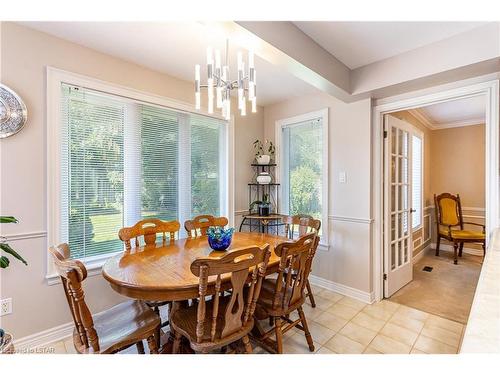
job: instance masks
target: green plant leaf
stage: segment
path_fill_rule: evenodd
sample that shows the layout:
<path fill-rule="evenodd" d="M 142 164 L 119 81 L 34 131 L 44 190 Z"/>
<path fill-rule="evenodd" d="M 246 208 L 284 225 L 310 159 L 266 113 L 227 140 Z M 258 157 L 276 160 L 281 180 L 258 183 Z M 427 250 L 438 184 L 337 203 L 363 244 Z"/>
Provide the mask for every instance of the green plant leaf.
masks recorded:
<path fill-rule="evenodd" d="M 18 221 L 15 217 L 11 216 L 0 216 L 0 223 L 18 223 Z"/>
<path fill-rule="evenodd" d="M 4 256 L 0 256 L 0 268 L 6 268 L 8 267 L 10 262 L 8 258 Z"/>
<path fill-rule="evenodd" d="M 7 253 L 11 255 L 22 262 L 26 265 L 28 265 L 24 258 L 20 255 L 8 244 L 7 244 L 3 243 L 5 244 L 0 244 L 0 248 Z"/>

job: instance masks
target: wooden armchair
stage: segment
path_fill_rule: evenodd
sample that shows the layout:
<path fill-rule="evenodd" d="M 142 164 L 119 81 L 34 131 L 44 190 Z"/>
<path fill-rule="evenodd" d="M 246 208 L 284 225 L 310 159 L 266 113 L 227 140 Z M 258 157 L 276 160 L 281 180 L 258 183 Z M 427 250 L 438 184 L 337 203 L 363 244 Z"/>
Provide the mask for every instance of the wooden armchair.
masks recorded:
<path fill-rule="evenodd" d="M 298 237 L 302 236 L 309 233 L 314 232 L 318 234 L 321 227 L 321 221 L 313 218 L 312 216 L 303 214 L 291 216 L 285 216 L 281 219 L 284 225 L 285 236 L 290 239 L 294 240 L 294 234 L 298 232 Z M 308 279 L 306 283 L 307 292 L 307 296 L 309 299 L 312 307 L 315 309 L 316 305 L 310 284 Z"/>
<path fill-rule="evenodd" d="M 180 223 L 177 221 L 164 221 L 154 218 L 149 219 L 145 219 L 138 222 L 133 226 L 120 229 L 118 236 L 124 242 L 127 251 L 131 251 L 131 240 L 135 239 L 135 247 L 140 247 L 140 238 L 143 238 L 144 245 L 147 247 L 156 245 L 157 238 L 158 234 L 162 233 L 162 243 L 165 244 L 167 240 L 166 234 L 169 233 L 169 241 L 175 240 L 175 236 L 180 229 Z M 160 307 L 171 303 L 168 301 L 146 301 L 147 305 L 154 310 L 154 311 L 160 317 Z M 161 328 L 158 328 L 157 336 L 156 337 L 158 346 L 160 346 L 160 342 Z M 161 324 L 161 327 L 166 327 L 169 323 L 167 320 Z"/>
<path fill-rule="evenodd" d="M 280 258 L 278 274 L 277 279 L 264 279 L 261 292 L 255 312 L 256 322 L 253 336 L 263 348 L 272 353 L 283 353 L 283 334 L 295 326 L 304 332 L 310 351 L 314 352 L 314 345 L 302 307 L 305 300 L 305 289 L 312 262 L 319 239 L 315 232 L 305 235 L 294 242 L 282 243 L 276 247 L 275 252 Z M 258 320 L 269 319 L 273 319 L 273 327 L 265 332 Z M 299 316 L 298 320 L 292 321 L 288 316 L 297 309 Z M 275 342 L 270 339 L 274 334 Z"/>
<path fill-rule="evenodd" d="M 173 312 L 171 318 L 171 325 L 175 336 L 173 352 L 178 353 L 182 336 L 187 338 L 192 349 L 196 352 L 207 353 L 214 350 L 223 348 L 233 343 L 241 341 L 244 345 L 246 353 L 252 353 L 252 348 L 249 341 L 248 335 L 254 325 L 253 315 L 270 255 L 269 244 L 263 248 L 253 247 L 231 251 L 222 257 L 209 257 L 196 259 L 191 265 L 191 271 L 194 275 L 199 277 L 199 298 L 198 303 L 187 307 L 181 307 Z M 231 291 L 230 296 L 224 297 L 222 293 L 223 289 Z M 215 285 L 208 285 L 208 279 L 215 279 Z M 211 300 L 206 300 L 207 295 L 213 295 Z"/>
<path fill-rule="evenodd" d="M 147 340 L 150 352 L 157 353 L 157 346 L 155 338 L 155 333 L 160 325 L 160 319 L 150 308 L 140 301 L 130 301 L 124 302 L 98 314 L 92 315 L 86 303 L 82 285 L 87 276 L 87 271 L 84 265 L 79 261 L 70 259 L 70 252 L 68 244 L 62 244 L 56 247 L 49 248 L 49 252 L 53 258 L 58 273 L 61 278 L 62 283 L 75 326 L 73 333 L 73 340 L 75 348 L 78 353 L 95 353 L 108 354 L 118 352 L 136 344 L 139 353 L 144 354 L 143 340 Z"/>
<path fill-rule="evenodd" d="M 201 215 L 197 216 L 191 220 L 187 220 L 184 225 L 185 229 L 187 232 L 189 238 L 195 238 L 201 236 L 205 236 L 209 227 L 212 226 L 220 226 L 225 227 L 228 223 L 228 219 L 224 217 L 215 217 L 211 215 Z"/>
<path fill-rule="evenodd" d="M 436 256 L 439 256 L 440 239 L 443 238 L 453 243 L 454 251 L 454 264 L 458 263 L 457 253 L 461 258 L 463 249 L 464 243 L 481 243 L 483 250 L 483 256 L 485 255 L 486 247 L 486 241 L 485 226 L 481 224 L 470 222 L 465 222 L 463 219 L 462 209 L 459 195 L 453 195 L 448 193 L 444 193 L 437 196 L 434 194 L 436 224 L 437 228 Z M 482 231 L 465 230 L 463 225 L 466 224 L 481 227 Z"/>

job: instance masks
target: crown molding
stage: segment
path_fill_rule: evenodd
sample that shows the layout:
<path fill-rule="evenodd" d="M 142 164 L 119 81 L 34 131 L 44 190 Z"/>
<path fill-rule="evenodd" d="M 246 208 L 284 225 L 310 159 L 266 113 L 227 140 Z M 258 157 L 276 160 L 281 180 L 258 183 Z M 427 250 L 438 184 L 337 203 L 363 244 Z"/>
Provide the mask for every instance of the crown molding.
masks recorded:
<path fill-rule="evenodd" d="M 447 123 L 437 123 L 432 121 L 425 113 L 425 112 L 418 108 L 413 109 L 409 109 L 408 112 L 412 115 L 418 120 L 426 127 L 432 130 L 439 130 L 444 129 L 461 127 L 477 125 L 482 125 L 486 122 L 484 118 L 476 118 L 465 120 L 456 121 Z"/>

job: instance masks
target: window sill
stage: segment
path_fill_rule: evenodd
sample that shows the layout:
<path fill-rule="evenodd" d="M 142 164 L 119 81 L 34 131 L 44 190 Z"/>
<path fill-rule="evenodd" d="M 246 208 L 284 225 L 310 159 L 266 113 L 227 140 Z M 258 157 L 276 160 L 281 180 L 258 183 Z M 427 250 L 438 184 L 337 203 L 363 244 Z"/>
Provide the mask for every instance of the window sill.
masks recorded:
<path fill-rule="evenodd" d="M 324 243 L 320 242 L 318 248 L 319 250 L 324 251 L 329 251 L 330 249 L 330 245 L 328 243 Z"/>
<path fill-rule="evenodd" d="M 113 253 L 92 257 L 80 261 L 86 266 L 87 272 L 87 277 L 99 275 L 101 274 L 102 267 L 106 262 L 109 259 L 119 253 L 121 253 L 121 251 Z M 45 278 L 49 286 L 52 285 L 60 284 L 61 282 L 60 276 L 55 271 L 53 266 L 52 266 Z"/>

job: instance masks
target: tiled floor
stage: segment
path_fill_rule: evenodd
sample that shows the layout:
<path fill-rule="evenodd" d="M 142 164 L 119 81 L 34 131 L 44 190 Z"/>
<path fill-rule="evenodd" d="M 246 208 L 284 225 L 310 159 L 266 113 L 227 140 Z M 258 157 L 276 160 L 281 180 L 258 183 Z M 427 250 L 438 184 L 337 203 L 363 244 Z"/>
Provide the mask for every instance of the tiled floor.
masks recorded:
<path fill-rule="evenodd" d="M 315 354 L 345 354 L 349 353 L 382 354 L 449 354 L 458 352 L 464 328 L 462 324 L 385 300 L 375 304 L 369 305 L 348 297 L 317 287 L 313 287 L 316 299 L 317 307 L 313 308 L 308 304 L 304 305 L 304 309 L 315 345 Z M 303 333 L 297 329 L 285 333 L 284 346 L 284 352 L 292 354 L 310 353 Z M 67 339 L 50 345 L 55 348 L 55 353 L 75 353 L 71 339 Z M 263 349 L 256 347 L 254 353 L 263 353 Z"/>

